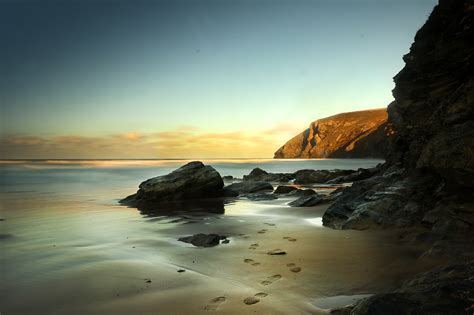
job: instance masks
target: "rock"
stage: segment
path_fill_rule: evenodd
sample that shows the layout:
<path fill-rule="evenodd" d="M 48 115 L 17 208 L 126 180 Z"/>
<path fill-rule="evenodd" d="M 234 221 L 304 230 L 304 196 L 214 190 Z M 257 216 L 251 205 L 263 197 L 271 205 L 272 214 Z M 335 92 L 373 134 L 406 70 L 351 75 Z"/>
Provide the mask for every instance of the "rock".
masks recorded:
<path fill-rule="evenodd" d="M 280 249 L 277 249 L 267 252 L 268 255 L 286 255 L 286 252 Z"/>
<path fill-rule="evenodd" d="M 270 183 L 266 182 L 265 182 L 244 181 L 246 182 L 234 183 L 223 188 L 227 191 L 231 191 L 240 195 L 253 193 L 265 191 L 269 191 L 269 192 L 273 191 L 273 187 Z"/>
<path fill-rule="evenodd" d="M 431 271 L 420 274 L 413 279 L 407 282 L 398 290 L 392 293 L 378 294 L 362 300 L 349 307 L 351 315 L 388 314 L 404 315 L 419 314 L 423 315 L 434 314 L 471 314 L 473 310 L 472 297 L 474 294 L 474 262 L 452 265 L 445 267 L 437 268 Z"/>
<path fill-rule="evenodd" d="M 357 171 L 352 170 L 335 170 L 331 171 L 325 170 L 318 170 L 307 169 L 303 170 L 300 170 L 294 173 L 293 175 L 295 179 L 294 182 L 296 184 L 306 184 L 325 183 L 330 180 L 342 176 L 346 176 Z"/>
<path fill-rule="evenodd" d="M 316 192 L 312 189 L 297 189 L 296 191 L 289 193 L 292 195 L 298 196 L 301 197 L 306 196 L 310 196 L 316 194 Z"/>
<path fill-rule="evenodd" d="M 277 197 L 272 194 L 266 193 L 255 193 L 245 196 L 250 200 L 255 201 L 272 200 L 277 199 Z"/>
<path fill-rule="evenodd" d="M 201 234 L 196 234 L 192 236 L 182 237 L 177 240 L 180 241 L 187 243 L 190 243 L 195 246 L 198 247 L 212 247 L 220 244 L 220 240 L 225 240 L 227 236 L 221 236 L 217 234 L 207 234 L 199 233 Z"/>
<path fill-rule="evenodd" d="M 139 185 L 139 189 L 136 194 L 127 197 L 121 200 L 120 203 L 136 207 L 151 206 L 157 203 L 167 201 L 193 199 L 216 197 L 222 195 L 223 181 L 218 172 L 210 166 L 206 166 L 201 162 L 195 161 L 185 165 L 167 175 L 155 177 L 147 180 L 143 182 Z"/>
<path fill-rule="evenodd" d="M 375 166 L 374 168 L 366 169 L 359 168 L 357 171 L 348 175 L 342 175 L 327 181 L 326 183 L 329 184 L 334 184 L 349 183 L 357 181 L 366 179 L 371 177 L 378 173 L 381 170 Z"/>
<path fill-rule="evenodd" d="M 178 273 L 182 273 L 186 271 L 187 270 L 181 269 L 177 270 Z"/>
<path fill-rule="evenodd" d="M 222 176 L 222 179 L 225 181 L 229 181 L 234 179 L 234 177 L 230 175 L 225 175 L 227 176 Z"/>
<path fill-rule="evenodd" d="M 445 180 L 447 185 L 457 190 L 461 187 L 474 188 L 474 120 L 474 107 L 472 101 L 474 91 L 472 58 L 474 51 L 472 40 L 474 33 L 474 23 L 472 4 L 469 0 L 455 0 L 451 1 L 442 1 L 435 7 L 426 23 L 418 32 L 408 54 L 404 56 L 405 66 L 394 78 L 395 84 L 393 95 L 395 99 L 388 107 L 389 121 L 393 126 L 395 134 L 388 159 L 390 163 L 400 162 L 406 169 L 424 169 L 435 172 Z"/>
<path fill-rule="evenodd" d="M 243 181 L 254 181 L 275 182 L 287 182 L 293 179 L 293 174 L 285 173 L 269 173 L 259 168 L 255 168 L 248 174 L 250 175 L 244 175 L 243 177 Z"/>
<path fill-rule="evenodd" d="M 304 131 L 290 140 L 283 146 L 275 152 L 274 158 L 379 158 L 384 157 L 388 146 L 387 135 L 387 113 L 385 108 L 381 109 L 360 111 L 344 113 L 314 121 L 310 124 L 309 128 Z"/>
<path fill-rule="evenodd" d="M 436 177 L 419 177 L 415 176 L 406 178 L 399 173 L 391 173 L 391 168 L 382 176 L 377 176 L 364 180 L 356 182 L 350 187 L 343 190 L 333 204 L 330 205 L 323 216 L 323 224 L 326 226 L 339 229 L 358 229 L 395 227 L 401 223 L 399 219 L 403 218 L 405 221 L 402 225 L 409 226 L 421 221 L 424 211 L 434 205 L 435 200 L 430 192 L 437 186 L 439 182 Z M 426 199 L 429 194 L 429 200 Z"/>
<path fill-rule="evenodd" d="M 318 194 L 314 194 L 310 196 L 303 196 L 287 204 L 290 206 L 293 207 L 311 207 L 322 203 L 326 200 L 320 195 Z"/>
<path fill-rule="evenodd" d="M 274 194 L 287 194 L 298 190 L 298 188 L 293 186 L 284 186 L 280 185 L 275 189 Z"/>

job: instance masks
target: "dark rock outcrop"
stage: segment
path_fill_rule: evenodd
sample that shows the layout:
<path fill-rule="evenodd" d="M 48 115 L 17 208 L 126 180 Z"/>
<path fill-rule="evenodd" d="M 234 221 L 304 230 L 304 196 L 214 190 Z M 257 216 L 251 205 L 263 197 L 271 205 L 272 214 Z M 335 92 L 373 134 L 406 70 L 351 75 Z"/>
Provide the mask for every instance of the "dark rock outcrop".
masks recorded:
<path fill-rule="evenodd" d="M 387 149 L 387 136 L 390 132 L 387 126 L 387 113 L 385 108 L 381 109 L 369 110 L 344 113 L 317 120 L 311 123 L 309 128 L 304 131 L 290 140 L 283 146 L 275 152 L 274 158 L 379 158 L 384 157 Z"/>
<path fill-rule="evenodd" d="M 416 227 L 400 234 L 400 238 L 429 248 L 419 259 L 436 259 L 441 263 L 448 261 L 460 263 L 422 274 L 406 284 L 396 292 L 375 295 L 343 310 L 338 310 L 333 314 L 472 314 L 474 291 L 474 263 L 468 261 L 474 258 L 474 161 L 474 44 L 474 2 L 470 0 L 440 0 L 426 23 L 418 32 L 409 53 L 403 57 L 407 65 L 394 78 L 396 86 L 393 92 L 395 100 L 388 108 L 388 121 L 394 133 L 385 164 L 379 167 L 372 177 L 356 182 L 351 187 L 338 192 L 339 196 L 322 217 L 324 225 L 335 228 L 351 228 L 355 229 L 401 227 Z"/>
<path fill-rule="evenodd" d="M 321 170 L 305 169 L 297 171 L 293 174 L 295 184 L 305 184 L 324 183 L 328 182 L 328 181 L 342 176 L 346 176 L 357 172 L 353 170 L 331 170 L 333 171 L 325 170 Z"/>
<path fill-rule="evenodd" d="M 365 315 L 392 315 L 405 315 L 420 314 L 418 315 L 472 314 L 474 310 L 474 305 L 472 301 L 474 294 L 474 261 L 470 263 L 451 265 L 420 274 L 413 279 L 405 283 L 400 289 L 393 293 L 379 294 L 362 300 L 351 306 L 338 310 L 331 311 L 331 314 Z"/>
<path fill-rule="evenodd" d="M 446 238 L 453 238 L 452 230 L 461 231 L 470 237 L 474 235 L 473 183 L 474 165 L 474 82 L 472 74 L 474 69 L 474 5 L 467 0 L 440 1 L 426 23 L 417 33 L 409 54 L 404 56 L 406 65 L 394 79 L 396 85 L 393 93 L 395 100 L 388 108 L 388 121 L 394 132 L 386 164 L 378 168 L 373 177 L 360 181 L 342 192 L 340 196 L 324 215 L 323 221 L 326 226 L 341 228 L 356 228 L 421 225 L 435 233 L 446 233 Z"/>
<path fill-rule="evenodd" d="M 293 179 L 293 175 L 289 173 L 269 173 L 259 168 L 255 168 L 248 174 L 250 175 L 244 175 L 243 177 L 243 181 L 256 181 L 277 182 L 287 182 Z"/>
<path fill-rule="evenodd" d="M 136 207 L 141 207 L 145 208 L 161 202 L 166 202 L 180 200 L 207 198 L 222 196 L 223 180 L 217 171 L 210 166 L 205 165 L 201 162 L 195 161 L 187 164 L 174 171 L 169 174 L 152 178 L 145 181 L 140 184 L 137 193 L 120 200 L 120 203 Z"/>

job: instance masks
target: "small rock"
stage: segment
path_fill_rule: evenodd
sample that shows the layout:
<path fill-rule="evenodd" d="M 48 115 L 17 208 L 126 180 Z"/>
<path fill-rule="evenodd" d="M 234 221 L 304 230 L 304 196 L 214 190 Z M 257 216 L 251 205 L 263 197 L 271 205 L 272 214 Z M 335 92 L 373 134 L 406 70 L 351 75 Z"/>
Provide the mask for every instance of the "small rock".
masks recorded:
<path fill-rule="evenodd" d="M 274 192 L 274 194 L 287 194 L 297 190 L 299 189 L 293 186 L 287 186 L 279 185 Z"/>
<path fill-rule="evenodd" d="M 217 234 L 207 234 L 199 233 L 201 234 L 196 234 L 192 236 L 184 237 L 179 238 L 178 241 L 181 241 L 186 243 L 190 243 L 195 246 L 198 247 L 212 247 L 218 245 L 219 245 L 220 241 L 221 240 L 226 238 L 226 236 L 221 236 Z"/>

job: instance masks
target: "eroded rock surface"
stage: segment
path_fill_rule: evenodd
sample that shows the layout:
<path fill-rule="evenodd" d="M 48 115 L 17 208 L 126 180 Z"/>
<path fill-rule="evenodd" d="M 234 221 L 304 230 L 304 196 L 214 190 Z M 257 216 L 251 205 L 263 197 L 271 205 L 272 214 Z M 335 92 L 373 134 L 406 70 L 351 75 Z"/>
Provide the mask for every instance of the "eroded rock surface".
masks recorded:
<path fill-rule="evenodd" d="M 387 113 L 385 108 L 379 109 L 344 113 L 314 121 L 310 124 L 309 128 L 304 131 L 290 140 L 283 146 L 275 152 L 274 158 L 330 158 L 379 158 L 385 155 L 387 148 L 387 135 L 390 131 L 387 128 Z"/>

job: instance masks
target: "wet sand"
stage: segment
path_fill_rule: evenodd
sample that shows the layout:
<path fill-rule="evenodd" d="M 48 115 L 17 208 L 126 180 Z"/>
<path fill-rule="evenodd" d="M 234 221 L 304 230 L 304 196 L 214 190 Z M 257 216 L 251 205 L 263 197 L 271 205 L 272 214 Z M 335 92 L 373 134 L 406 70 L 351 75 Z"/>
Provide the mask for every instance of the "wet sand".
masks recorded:
<path fill-rule="evenodd" d="M 307 208 L 291 208 L 285 204 L 294 199 L 290 197 L 269 201 L 254 202 L 242 198 L 225 205 L 225 214 L 208 214 L 204 213 L 160 215 L 142 214 L 135 209 L 117 206 L 114 199 L 88 199 L 82 202 L 74 198 L 58 201 L 47 196 L 23 198 L 19 195 L 2 203 L 3 209 L 19 207 L 29 208 L 28 212 L 3 212 L 2 234 L 11 236 L 1 240 L 2 252 L 2 268 L 1 311 L 7 314 L 206 314 L 214 312 L 226 314 L 324 314 L 328 309 L 350 303 L 352 299 L 393 289 L 405 279 L 426 267 L 416 260 L 420 250 L 402 246 L 391 233 L 382 231 L 335 231 L 321 226 L 321 216 L 326 206 Z M 210 248 L 197 248 L 176 239 L 196 233 L 214 233 L 227 235 L 230 243 Z M 108 191 L 108 196 L 124 196 L 125 190 Z M 287 255 L 267 255 L 271 250 L 283 250 Z"/>

